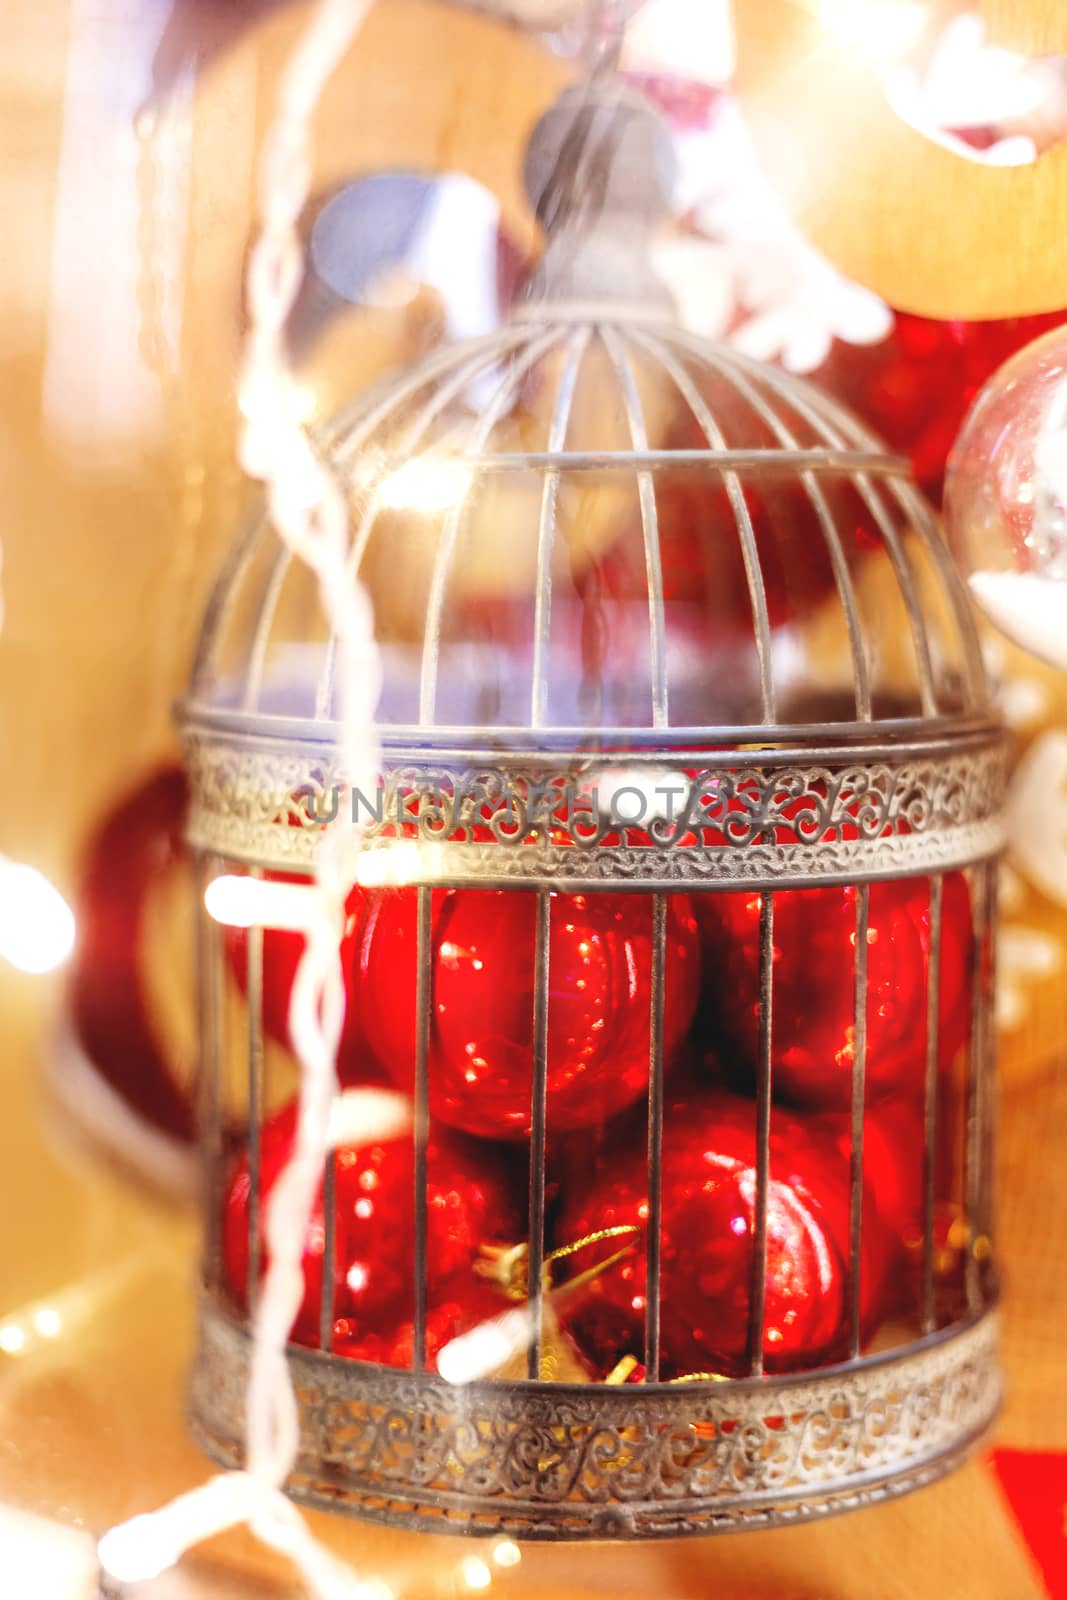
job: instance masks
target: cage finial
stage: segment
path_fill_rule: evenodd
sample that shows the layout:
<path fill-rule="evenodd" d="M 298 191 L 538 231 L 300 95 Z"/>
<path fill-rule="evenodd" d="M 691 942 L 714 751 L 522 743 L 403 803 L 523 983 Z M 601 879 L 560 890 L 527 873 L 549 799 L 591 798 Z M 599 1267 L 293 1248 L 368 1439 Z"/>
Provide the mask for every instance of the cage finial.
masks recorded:
<path fill-rule="evenodd" d="M 579 313 L 621 315 L 640 320 L 673 317 L 675 309 L 671 293 L 657 275 L 652 262 L 652 243 L 656 229 L 670 213 L 676 174 L 676 161 L 669 129 L 644 98 L 614 77 L 612 51 L 605 47 L 588 83 L 566 89 L 535 126 L 526 151 L 524 170 L 525 190 L 546 233 L 545 253 L 529 282 L 522 315 L 549 309 L 555 318 L 572 308 Z"/>

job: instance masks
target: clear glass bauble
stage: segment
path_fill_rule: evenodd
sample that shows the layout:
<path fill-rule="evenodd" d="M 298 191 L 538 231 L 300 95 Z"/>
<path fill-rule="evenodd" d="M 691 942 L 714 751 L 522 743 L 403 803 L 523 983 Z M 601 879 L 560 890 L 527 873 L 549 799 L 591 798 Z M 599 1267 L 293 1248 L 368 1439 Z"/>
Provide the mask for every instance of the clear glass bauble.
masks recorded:
<path fill-rule="evenodd" d="M 1044 335 L 1006 362 L 981 390 L 960 432 L 949 463 L 945 502 L 946 531 L 976 601 L 991 622 L 1014 642 L 1057 667 L 1067 668 L 1067 330 L 1066 326 Z"/>

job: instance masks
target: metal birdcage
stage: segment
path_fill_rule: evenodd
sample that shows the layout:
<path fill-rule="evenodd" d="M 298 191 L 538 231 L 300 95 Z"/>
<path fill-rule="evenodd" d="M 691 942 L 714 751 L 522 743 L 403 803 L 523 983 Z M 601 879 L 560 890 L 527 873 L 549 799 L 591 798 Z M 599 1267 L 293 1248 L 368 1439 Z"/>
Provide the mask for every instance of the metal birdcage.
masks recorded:
<path fill-rule="evenodd" d="M 319 441 L 352 496 L 352 566 L 372 591 L 386 669 L 380 717 L 385 771 L 360 862 L 403 860 L 393 879 L 412 900 L 418 977 L 412 1047 L 414 1222 L 411 1249 L 413 1344 L 403 1365 L 353 1359 L 335 1350 L 334 1165 L 327 1162 L 321 1306 L 313 1334 L 289 1346 L 303 1429 L 296 1495 L 398 1525 L 537 1538 L 669 1536 L 793 1522 L 899 1495 L 946 1472 L 988 1427 L 999 1403 L 992 1240 L 993 945 L 1006 749 L 989 698 L 970 608 L 934 519 L 902 462 L 821 392 L 777 370 L 682 332 L 651 295 L 622 310 L 587 303 L 592 250 L 497 335 L 435 354 L 330 424 Z M 533 933 L 514 963 L 531 965 L 527 1126 L 502 1146 L 523 1196 L 531 1336 L 524 1374 L 453 1384 L 437 1371 L 428 1344 L 427 1144 L 438 1121 L 435 896 L 443 890 L 527 897 Z M 308 876 L 321 822 L 344 792 L 338 767 L 334 652 L 309 575 L 261 519 L 239 538 L 210 606 L 182 724 L 192 795 L 189 835 L 205 883 L 226 870 Z M 577 1242 L 561 1234 L 567 1179 L 549 1086 L 551 916 L 562 897 L 626 894 L 648 904 L 647 1085 L 622 1115 L 640 1123 L 643 1179 L 641 1348 L 614 1373 L 547 1360 L 558 1329 L 545 1267 Z M 803 954 L 776 931 L 799 894 L 848 892 L 850 1022 L 841 1098 L 812 1117 L 835 1128 L 843 1202 L 841 1335 L 810 1362 L 775 1359 L 766 1328 L 780 1216 L 775 1174 L 778 1104 L 806 1088 L 775 1042 L 791 1020 L 774 998 Z M 262 1126 L 271 1097 L 263 929 L 241 943 L 236 1021 L 232 951 L 204 911 L 199 914 L 206 1262 L 190 1413 L 196 1434 L 218 1460 L 238 1460 L 249 1349 L 248 1313 L 225 1279 L 220 1236 L 223 1190 L 241 1149 L 250 1175 L 249 1235 L 259 1230 Z M 701 1060 L 732 1054 L 751 1122 L 752 1204 L 742 1227 L 744 1352 L 711 1374 L 672 1351 L 664 1200 L 674 1185 L 673 1086 Z M 878 1109 L 875 1050 L 897 990 L 870 979 L 884 896 L 904 885 L 920 908 L 922 959 L 913 1033 L 896 1065 L 917 1126 L 918 1230 L 893 1270 L 907 1286 L 873 1332 L 864 1302 L 866 1250 L 882 1199 L 865 1177 Z M 752 1027 L 725 1045 L 719 1015 L 722 941 L 704 949 L 703 996 L 681 1044 L 670 1035 L 668 919 L 683 899 L 708 914 L 743 900 L 752 910 Z M 951 1061 L 943 1060 L 950 986 L 965 1023 Z M 578 1157 L 588 1165 L 618 1119 L 605 1117 Z"/>

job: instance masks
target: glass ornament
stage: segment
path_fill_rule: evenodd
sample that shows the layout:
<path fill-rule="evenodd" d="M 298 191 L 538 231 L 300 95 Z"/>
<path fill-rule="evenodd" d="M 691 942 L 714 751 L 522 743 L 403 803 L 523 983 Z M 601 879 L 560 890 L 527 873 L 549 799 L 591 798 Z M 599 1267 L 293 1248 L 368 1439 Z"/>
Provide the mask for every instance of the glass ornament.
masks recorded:
<path fill-rule="evenodd" d="M 974 597 L 990 621 L 1017 645 L 1057 667 L 1067 670 L 1067 328 L 1058 328 L 1035 341 L 1006 362 L 982 389 L 964 422 L 949 460 L 945 501 L 946 533 Z"/>

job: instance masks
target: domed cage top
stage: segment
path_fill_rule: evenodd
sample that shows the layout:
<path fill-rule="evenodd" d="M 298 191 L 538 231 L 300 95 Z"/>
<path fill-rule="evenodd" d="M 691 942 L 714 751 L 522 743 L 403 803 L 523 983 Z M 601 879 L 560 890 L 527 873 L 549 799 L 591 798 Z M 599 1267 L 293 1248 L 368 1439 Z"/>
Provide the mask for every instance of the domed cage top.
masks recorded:
<path fill-rule="evenodd" d="M 533 315 L 482 341 L 436 354 L 324 428 L 319 440 L 351 498 L 352 566 L 372 593 L 385 666 L 382 788 L 372 797 L 347 792 L 338 769 L 335 655 L 309 574 L 261 519 L 240 537 L 212 598 L 181 726 L 193 790 L 189 834 L 203 873 L 308 874 L 322 823 L 349 804 L 369 823 L 354 870 L 358 886 L 411 895 L 418 979 L 407 1082 L 414 1098 L 413 1337 L 407 1362 L 382 1366 L 337 1353 L 333 1160 L 325 1171 L 325 1261 L 316 1331 L 290 1346 L 305 1430 L 296 1493 L 398 1523 L 535 1537 L 663 1535 L 795 1520 L 900 1492 L 945 1471 L 989 1424 L 999 1397 L 992 1341 L 993 933 L 1005 757 L 967 599 L 933 517 L 898 459 L 822 393 L 781 372 L 653 321 Z M 530 975 L 529 1108 L 520 1145 L 527 1192 L 526 1265 L 531 1327 L 525 1374 L 454 1387 L 436 1372 L 428 1344 L 427 1145 L 437 1118 L 437 894 L 509 890 L 530 896 L 529 943 L 510 954 Z M 567 1251 L 554 1216 L 550 948 L 563 896 L 646 896 L 649 960 L 644 1088 L 648 1191 L 640 1244 L 647 1281 L 636 1382 L 546 1382 L 546 1263 Z M 717 1042 L 713 1003 L 702 998 L 684 1048 L 671 1038 L 667 993 L 675 915 L 746 905 L 754 982 L 743 1066 L 751 1102 L 752 1206 L 745 1233 L 745 1345 L 711 1375 L 666 1357 L 663 1195 L 671 1180 L 671 1084 Z M 847 1185 L 842 1332 L 809 1364 L 768 1360 L 769 1237 L 776 1237 L 777 1046 L 789 1009 L 774 1010 L 797 908 L 847 893 L 849 1006 L 839 1162 Z M 260 1264 L 261 1125 L 271 1102 L 263 1021 L 273 980 L 269 930 L 251 929 L 239 952 L 240 1016 L 233 1020 L 233 946 L 200 916 L 206 1248 L 201 1347 L 191 1393 L 195 1430 L 221 1460 L 238 1457 L 248 1309 Z M 876 1206 L 865 1172 L 886 1008 L 904 1007 L 870 971 L 903 895 L 923 956 L 912 994 L 917 1215 L 897 1271 L 911 1275 L 907 1313 L 872 1339 L 864 1306 L 864 1240 Z M 242 1149 L 250 1178 L 248 1296 L 226 1281 L 221 1234 L 225 1184 Z M 703 944 L 704 987 L 731 967 L 720 929 Z M 948 1066 L 946 985 L 965 1028 Z"/>

